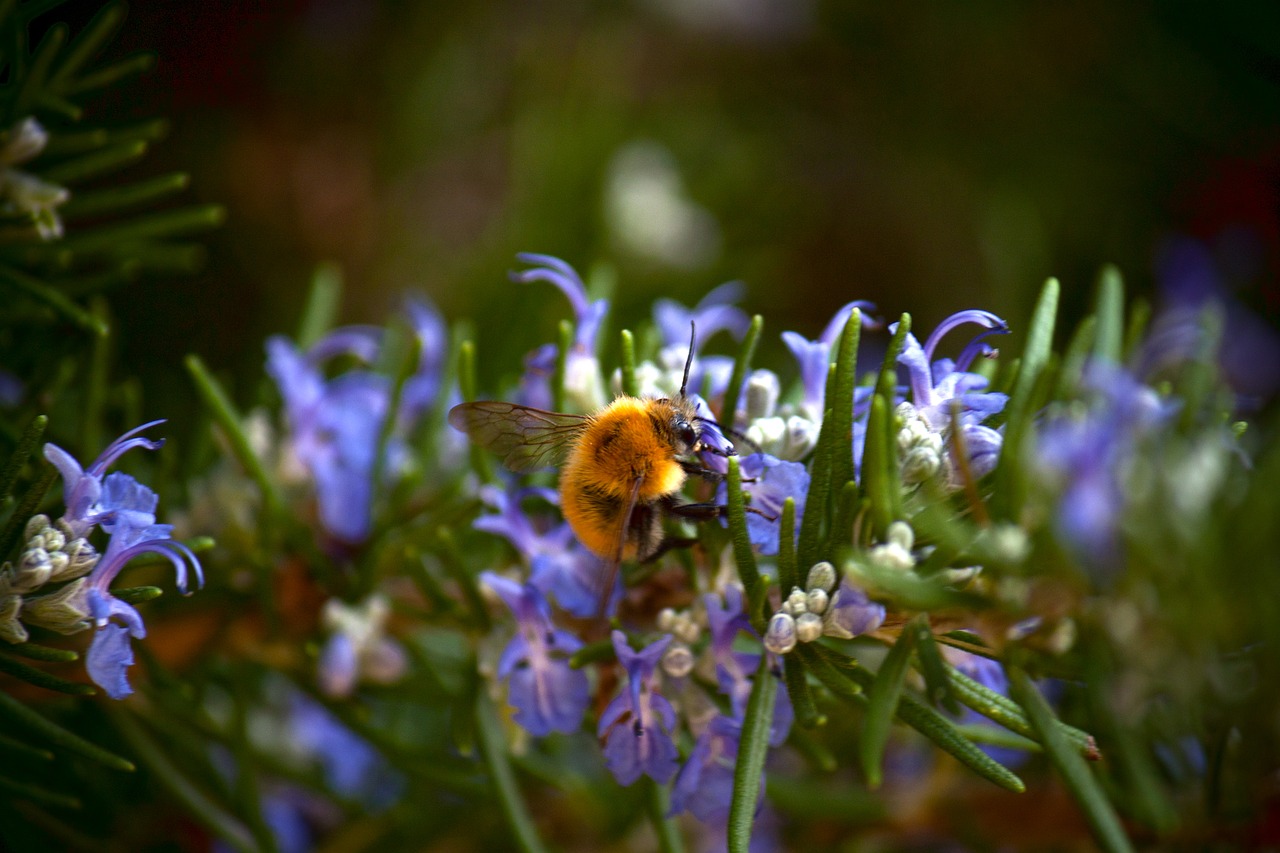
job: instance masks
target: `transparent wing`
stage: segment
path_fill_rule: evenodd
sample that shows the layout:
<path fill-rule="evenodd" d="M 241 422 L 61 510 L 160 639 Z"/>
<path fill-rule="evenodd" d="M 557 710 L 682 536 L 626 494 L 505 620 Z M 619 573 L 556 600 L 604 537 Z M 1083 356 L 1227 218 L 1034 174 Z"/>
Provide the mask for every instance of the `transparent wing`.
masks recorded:
<path fill-rule="evenodd" d="M 457 405 L 450 410 L 448 420 L 451 426 L 467 434 L 473 441 L 499 455 L 510 470 L 523 473 L 540 468 L 551 467 L 562 461 L 569 448 L 586 428 L 589 419 L 582 415 L 549 412 L 502 401 L 481 401 Z"/>

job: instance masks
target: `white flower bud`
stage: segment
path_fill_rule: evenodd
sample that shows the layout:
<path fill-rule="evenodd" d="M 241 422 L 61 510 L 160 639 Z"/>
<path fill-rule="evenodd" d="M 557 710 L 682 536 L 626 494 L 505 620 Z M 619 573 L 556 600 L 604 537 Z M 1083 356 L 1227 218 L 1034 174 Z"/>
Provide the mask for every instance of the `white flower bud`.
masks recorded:
<path fill-rule="evenodd" d="M 700 626 L 687 614 L 681 614 L 676 621 L 672 632 L 678 641 L 688 644 L 695 643 L 699 638 L 701 631 Z"/>
<path fill-rule="evenodd" d="M 767 650 L 776 654 L 785 654 L 791 651 L 796 646 L 796 628 L 795 621 L 792 616 L 784 612 L 779 612 L 774 614 L 770 621 L 764 637 L 764 645 Z"/>
<path fill-rule="evenodd" d="M 99 555 L 94 547 L 84 538 L 71 539 L 64 547 L 63 552 L 69 557 L 67 566 L 56 579 L 65 580 L 81 577 L 89 573 L 96 565 L 99 559 Z"/>
<path fill-rule="evenodd" d="M 914 534 L 910 525 L 903 521 L 894 521 L 889 526 L 886 532 L 886 543 L 898 545 L 902 550 L 909 551 L 914 547 Z"/>
<path fill-rule="evenodd" d="M 821 589 L 829 593 L 836 584 L 836 574 L 834 566 L 829 561 L 822 561 L 813 565 L 808 573 L 806 585 L 810 590 Z"/>
<path fill-rule="evenodd" d="M 89 615 L 89 607 L 84 589 L 87 582 L 85 578 L 81 578 L 50 594 L 27 598 L 22 605 L 22 617 L 27 622 L 45 627 L 63 634 L 73 634 L 90 627 Z"/>
<path fill-rule="evenodd" d="M 10 586 L 12 590 L 20 592 L 28 592 L 37 589 L 47 583 L 52 573 L 53 568 L 47 551 L 42 548 L 34 548 L 26 551 L 22 554 L 19 564 L 13 572 L 10 579 Z"/>
<path fill-rule="evenodd" d="M 811 642 L 823 635 L 823 619 L 815 613 L 805 613 L 795 620 L 795 630 L 796 638 L 801 642 Z"/>
<path fill-rule="evenodd" d="M 673 633 L 677 615 L 674 609 L 670 607 L 665 607 L 659 613 L 656 621 L 656 625 L 659 630 L 665 633 Z"/>
<path fill-rule="evenodd" d="M 748 379 L 746 389 L 746 404 L 745 408 L 748 421 L 753 421 L 759 418 L 773 417 L 780 393 L 780 383 L 777 376 L 772 371 L 760 369 L 752 372 Z"/>
<path fill-rule="evenodd" d="M 687 676 L 692 670 L 694 666 L 694 656 L 688 647 L 680 643 L 672 643 L 663 654 L 661 665 L 664 671 L 669 675 L 677 678 Z"/>
<path fill-rule="evenodd" d="M 61 550 L 66 543 L 66 538 L 63 533 L 53 528 L 49 527 L 44 530 L 41 544 L 47 551 L 52 552 Z"/>
<path fill-rule="evenodd" d="M 939 453 L 921 444 L 915 444 L 908 449 L 903 457 L 901 464 L 901 474 L 903 482 L 907 484 L 921 483 L 931 479 L 936 476 L 943 466 L 943 459 Z"/>
<path fill-rule="evenodd" d="M 50 527 L 50 520 L 47 515 L 41 514 L 37 514 L 30 518 L 25 527 L 23 537 L 24 541 L 29 541 L 34 537 L 41 535 L 44 531 Z"/>
<path fill-rule="evenodd" d="M 810 589 L 807 595 L 807 611 L 811 614 L 821 614 L 825 612 L 829 602 L 829 598 L 827 592 L 820 588 L 815 589 Z"/>
<path fill-rule="evenodd" d="M 782 607 L 782 611 L 788 613 L 793 616 L 797 616 L 807 611 L 807 596 L 806 592 L 798 587 L 794 587 Z"/>

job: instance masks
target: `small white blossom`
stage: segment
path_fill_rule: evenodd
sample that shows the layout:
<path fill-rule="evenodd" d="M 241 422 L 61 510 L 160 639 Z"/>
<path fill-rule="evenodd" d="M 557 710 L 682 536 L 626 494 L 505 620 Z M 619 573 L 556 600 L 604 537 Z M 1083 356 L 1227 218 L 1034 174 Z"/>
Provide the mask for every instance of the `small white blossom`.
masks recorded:
<path fill-rule="evenodd" d="M 822 636 L 824 628 L 822 617 L 814 613 L 804 613 L 795 619 L 795 636 L 801 642 L 811 642 Z"/>
<path fill-rule="evenodd" d="M 770 621 L 764 637 L 764 644 L 766 649 L 776 654 L 785 654 L 791 651 L 796 646 L 796 627 L 794 617 L 784 612 L 774 613 Z"/>

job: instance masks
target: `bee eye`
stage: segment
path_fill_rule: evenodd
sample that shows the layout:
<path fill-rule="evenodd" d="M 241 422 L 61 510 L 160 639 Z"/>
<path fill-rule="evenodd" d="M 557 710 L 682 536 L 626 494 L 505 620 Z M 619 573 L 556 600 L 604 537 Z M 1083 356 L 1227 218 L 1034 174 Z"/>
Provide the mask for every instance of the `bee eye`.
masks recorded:
<path fill-rule="evenodd" d="M 690 447 L 694 446 L 698 442 L 699 435 L 697 431 L 691 424 L 685 423 L 681 423 L 678 427 L 678 435 L 681 441 Z"/>

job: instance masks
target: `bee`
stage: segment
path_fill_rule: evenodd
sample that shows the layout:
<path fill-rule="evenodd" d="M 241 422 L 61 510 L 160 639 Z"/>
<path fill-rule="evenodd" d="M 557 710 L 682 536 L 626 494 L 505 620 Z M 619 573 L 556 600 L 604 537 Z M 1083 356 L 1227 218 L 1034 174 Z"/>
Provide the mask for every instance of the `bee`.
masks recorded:
<path fill-rule="evenodd" d="M 592 415 L 556 413 L 495 400 L 459 404 L 449 412 L 448 422 L 482 446 L 500 455 L 506 467 L 518 473 L 561 464 L 559 500 L 565 519 L 582 545 L 607 563 L 605 591 L 612 589 L 617 566 L 624 560 L 650 561 L 672 546 L 687 544 L 684 540 L 664 541 L 662 522 L 667 515 L 697 521 L 723 517 L 727 508 L 721 504 L 686 502 L 681 492 L 690 474 L 717 482 L 724 476 L 701 465 L 693 455 L 705 449 L 722 456 L 735 455 L 731 445 L 723 450 L 703 442 L 703 426 L 711 421 L 698 415 L 696 403 L 685 393 L 694 350 L 692 338 L 679 393 L 669 398 L 640 398 L 622 395 Z"/>

